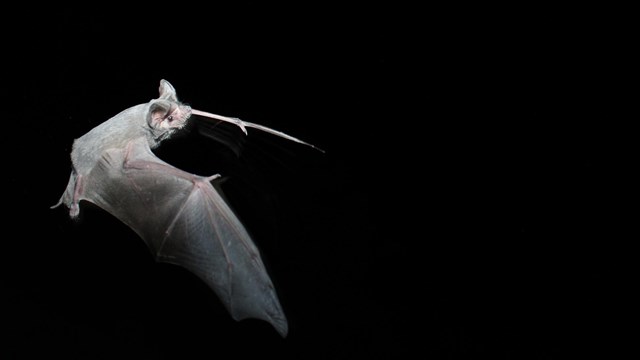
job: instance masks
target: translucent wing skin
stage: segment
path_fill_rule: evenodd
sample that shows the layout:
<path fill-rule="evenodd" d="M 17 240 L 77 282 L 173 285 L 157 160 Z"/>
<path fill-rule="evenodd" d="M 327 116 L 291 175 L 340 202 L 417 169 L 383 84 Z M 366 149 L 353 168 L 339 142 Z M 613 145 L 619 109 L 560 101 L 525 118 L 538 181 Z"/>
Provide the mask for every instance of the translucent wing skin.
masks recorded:
<path fill-rule="evenodd" d="M 71 156 L 73 168 L 67 187 L 56 207 L 62 204 L 68 207 L 72 218 L 78 216 L 80 201 L 85 200 L 93 203 L 112 214 L 131 228 L 144 240 L 157 261 L 172 263 L 184 267 L 198 276 L 215 291 L 234 319 L 256 318 L 270 322 L 283 337 L 287 335 L 288 325 L 275 291 L 257 249 L 246 230 L 210 182 L 218 176 L 205 177 L 194 175 L 169 165 L 154 155 L 151 150 L 174 133 L 181 130 L 192 115 L 228 122 L 240 127 L 246 133 L 247 126 L 321 150 L 314 146 L 284 133 L 261 125 L 193 109 L 179 101 L 174 87 L 163 78 L 159 85 L 159 98 L 130 107 L 92 129 L 74 141 Z"/>
<path fill-rule="evenodd" d="M 62 201 L 67 204 L 84 200 L 92 202 L 113 215 L 133 229 L 146 243 L 156 260 L 182 266 L 197 275 L 214 290 L 235 320 L 254 318 L 269 321 L 282 336 L 286 336 L 288 329 L 287 322 L 272 284 L 261 259 L 259 252 L 244 227 L 210 182 L 216 177 L 203 177 L 188 173 L 170 165 L 155 156 L 144 139 L 133 139 L 123 148 L 113 148 L 106 151 L 89 172 L 83 175 L 72 173 L 69 185 Z"/>

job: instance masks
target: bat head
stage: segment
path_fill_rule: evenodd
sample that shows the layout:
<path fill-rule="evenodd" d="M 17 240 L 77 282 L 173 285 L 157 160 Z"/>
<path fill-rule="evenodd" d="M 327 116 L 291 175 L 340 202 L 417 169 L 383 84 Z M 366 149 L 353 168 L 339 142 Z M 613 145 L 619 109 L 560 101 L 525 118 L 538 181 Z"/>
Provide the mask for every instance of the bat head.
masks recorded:
<path fill-rule="evenodd" d="M 191 114 L 191 107 L 182 103 L 177 98 L 176 92 L 173 86 L 167 81 L 163 79 L 160 83 L 159 93 L 159 97 L 150 102 L 148 116 L 147 120 L 154 133 L 162 135 L 161 138 L 165 138 L 176 130 L 184 127 Z"/>

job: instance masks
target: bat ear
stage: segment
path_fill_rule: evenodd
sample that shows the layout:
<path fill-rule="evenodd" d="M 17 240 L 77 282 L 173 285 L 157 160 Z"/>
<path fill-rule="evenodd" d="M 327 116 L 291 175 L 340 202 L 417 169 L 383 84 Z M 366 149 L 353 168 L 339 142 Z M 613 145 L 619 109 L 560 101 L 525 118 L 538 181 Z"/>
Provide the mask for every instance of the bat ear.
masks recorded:
<path fill-rule="evenodd" d="M 150 104 L 149 109 L 147 116 L 147 121 L 149 125 L 155 126 L 159 124 L 163 119 L 170 107 L 165 101 L 159 100 L 152 100 Z"/>
<path fill-rule="evenodd" d="M 159 98 L 173 101 L 177 101 L 177 97 L 176 92 L 173 86 L 167 81 L 163 79 L 160 81 L 159 94 Z"/>

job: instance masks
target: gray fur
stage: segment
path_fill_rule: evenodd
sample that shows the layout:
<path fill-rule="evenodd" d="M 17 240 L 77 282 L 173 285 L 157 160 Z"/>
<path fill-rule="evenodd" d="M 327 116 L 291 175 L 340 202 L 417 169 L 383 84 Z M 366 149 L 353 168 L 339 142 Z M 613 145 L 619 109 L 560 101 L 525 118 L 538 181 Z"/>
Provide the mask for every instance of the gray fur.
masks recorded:
<path fill-rule="evenodd" d="M 214 290 L 234 319 L 255 318 L 270 322 L 282 336 L 286 336 L 288 325 L 273 286 L 258 251 L 246 230 L 210 182 L 219 176 L 202 177 L 182 171 L 158 159 L 151 150 L 184 126 L 192 113 L 191 108 L 179 102 L 174 88 L 169 82 L 161 80 L 158 99 L 126 109 L 74 141 L 71 156 L 73 169 L 66 189 L 57 205 L 63 204 L 68 207 L 72 218 L 78 216 L 80 201 L 85 200 L 94 203 L 125 223 L 144 240 L 156 260 L 183 266 L 199 277 Z"/>

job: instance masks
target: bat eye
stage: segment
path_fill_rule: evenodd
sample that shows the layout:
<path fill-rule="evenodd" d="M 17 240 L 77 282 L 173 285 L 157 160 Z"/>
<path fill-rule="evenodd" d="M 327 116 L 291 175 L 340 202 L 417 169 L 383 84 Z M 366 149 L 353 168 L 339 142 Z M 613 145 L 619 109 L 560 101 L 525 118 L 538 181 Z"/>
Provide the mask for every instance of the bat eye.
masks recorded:
<path fill-rule="evenodd" d="M 168 121 L 171 121 L 169 122 L 173 121 L 173 117 L 174 116 L 170 115 L 167 117 Z"/>

